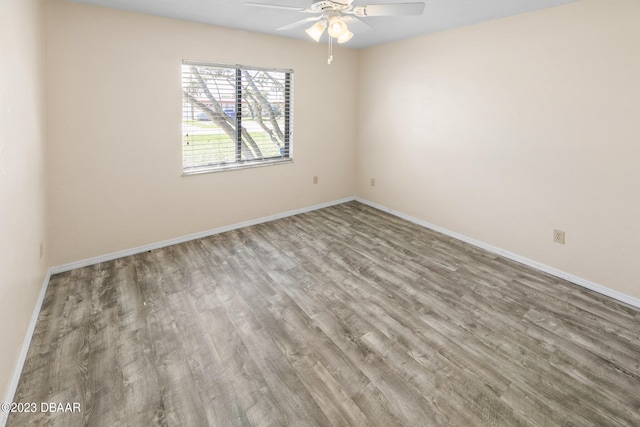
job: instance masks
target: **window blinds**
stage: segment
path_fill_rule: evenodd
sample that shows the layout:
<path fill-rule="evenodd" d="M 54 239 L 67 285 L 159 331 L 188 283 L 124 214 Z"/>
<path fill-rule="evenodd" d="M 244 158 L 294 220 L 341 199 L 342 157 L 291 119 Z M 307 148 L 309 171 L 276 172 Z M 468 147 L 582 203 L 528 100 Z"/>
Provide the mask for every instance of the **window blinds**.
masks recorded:
<path fill-rule="evenodd" d="M 292 158 L 291 134 L 292 130 L 292 100 L 293 70 L 286 70 L 212 64 L 193 61 L 183 61 L 182 68 L 182 131 L 183 173 L 194 173 L 286 161 Z"/>

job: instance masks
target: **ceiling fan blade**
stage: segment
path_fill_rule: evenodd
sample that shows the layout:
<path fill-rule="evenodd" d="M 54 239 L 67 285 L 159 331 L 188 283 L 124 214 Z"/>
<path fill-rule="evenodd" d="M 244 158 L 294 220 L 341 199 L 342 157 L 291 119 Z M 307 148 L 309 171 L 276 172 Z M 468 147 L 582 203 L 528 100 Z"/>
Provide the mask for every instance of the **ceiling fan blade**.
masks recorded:
<path fill-rule="evenodd" d="M 367 24 L 354 16 L 343 16 L 342 20 L 348 25 L 349 30 L 355 33 L 361 33 L 370 30 L 372 27 Z"/>
<path fill-rule="evenodd" d="M 245 6 L 254 7 L 264 8 L 275 9 L 287 10 L 296 11 L 303 11 L 306 9 L 305 8 L 289 6 L 270 4 L 259 3 L 249 2 L 243 2 L 244 7 Z"/>
<path fill-rule="evenodd" d="M 401 16 L 420 15 L 424 12 L 425 3 L 421 2 L 416 2 L 412 3 L 381 4 L 379 4 L 360 6 L 354 7 L 354 14 L 359 17 L 374 16 Z"/>
<path fill-rule="evenodd" d="M 319 20 L 322 16 L 318 16 L 314 17 L 311 17 L 303 19 L 276 29 L 276 31 L 288 30 L 291 29 L 299 27 L 306 24 L 307 23 Z"/>

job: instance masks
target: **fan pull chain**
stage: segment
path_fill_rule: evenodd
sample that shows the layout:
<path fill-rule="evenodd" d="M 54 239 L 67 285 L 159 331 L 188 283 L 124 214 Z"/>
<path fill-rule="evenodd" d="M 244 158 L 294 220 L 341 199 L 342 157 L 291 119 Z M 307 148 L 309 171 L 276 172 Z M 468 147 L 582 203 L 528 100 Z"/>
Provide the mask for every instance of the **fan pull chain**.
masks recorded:
<path fill-rule="evenodd" d="M 332 43 L 333 37 L 332 37 L 329 35 L 328 34 L 329 40 L 329 45 L 328 43 L 329 49 L 329 54 L 327 63 L 330 65 L 331 64 L 333 60 L 332 49 Z"/>

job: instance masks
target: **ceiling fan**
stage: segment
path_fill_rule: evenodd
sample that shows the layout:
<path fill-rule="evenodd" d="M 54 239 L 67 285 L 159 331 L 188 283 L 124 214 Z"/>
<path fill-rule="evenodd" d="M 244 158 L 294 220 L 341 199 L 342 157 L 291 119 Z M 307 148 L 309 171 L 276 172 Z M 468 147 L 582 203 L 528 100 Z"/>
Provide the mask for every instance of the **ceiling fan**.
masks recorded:
<path fill-rule="evenodd" d="M 340 43 L 346 43 L 353 37 L 353 33 L 346 24 L 350 25 L 352 30 L 356 32 L 366 31 L 371 27 L 358 18 L 374 16 L 399 16 L 422 15 L 425 6 L 424 2 L 376 4 L 357 6 L 352 5 L 354 0 L 314 0 L 309 8 L 250 2 L 243 2 L 245 6 L 286 10 L 314 14 L 318 14 L 281 27 L 275 30 L 289 30 L 312 22 L 316 22 L 304 31 L 314 40 L 319 41 L 326 28 L 329 36 L 330 53 L 333 39 Z M 332 57 L 331 52 L 327 63 L 331 63 Z"/>

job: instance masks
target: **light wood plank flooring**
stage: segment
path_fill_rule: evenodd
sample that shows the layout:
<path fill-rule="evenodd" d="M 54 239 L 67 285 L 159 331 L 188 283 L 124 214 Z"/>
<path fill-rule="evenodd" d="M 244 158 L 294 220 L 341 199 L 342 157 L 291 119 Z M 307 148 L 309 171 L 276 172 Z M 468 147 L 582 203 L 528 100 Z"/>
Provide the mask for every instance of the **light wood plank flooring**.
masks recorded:
<path fill-rule="evenodd" d="M 103 426 L 450 426 L 590 426 L 640 426 L 640 315 L 637 309 L 354 202 L 328 208 L 52 276 L 15 398 L 16 402 L 80 403 L 81 413 L 10 414 L 8 425 Z"/>

